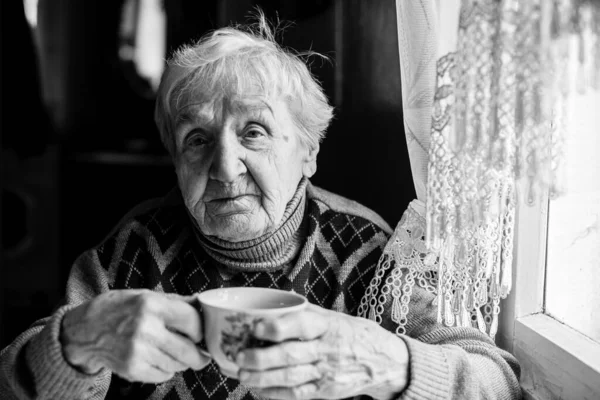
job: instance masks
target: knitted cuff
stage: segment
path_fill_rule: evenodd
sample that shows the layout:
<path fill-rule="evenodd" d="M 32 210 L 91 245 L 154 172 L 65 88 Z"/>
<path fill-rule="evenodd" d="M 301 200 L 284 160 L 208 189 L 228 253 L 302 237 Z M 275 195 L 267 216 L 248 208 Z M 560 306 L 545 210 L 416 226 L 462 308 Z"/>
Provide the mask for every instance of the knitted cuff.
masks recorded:
<path fill-rule="evenodd" d="M 63 316 L 74 306 L 66 306 L 58 309 L 48 321 L 44 329 L 29 342 L 26 349 L 26 360 L 35 381 L 36 393 L 42 398 L 78 399 L 84 397 L 86 393 L 91 393 L 100 375 L 105 371 L 101 370 L 98 374 L 90 375 L 80 372 L 68 363 L 63 354 L 59 338 Z"/>
<path fill-rule="evenodd" d="M 443 349 L 438 346 L 427 344 L 406 336 L 401 336 L 408 348 L 410 360 L 410 379 L 400 398 L 404 400 L 426 400 L 447 399 L 449 395 L 449 389 L 450 383 L 449 370 Z"/>

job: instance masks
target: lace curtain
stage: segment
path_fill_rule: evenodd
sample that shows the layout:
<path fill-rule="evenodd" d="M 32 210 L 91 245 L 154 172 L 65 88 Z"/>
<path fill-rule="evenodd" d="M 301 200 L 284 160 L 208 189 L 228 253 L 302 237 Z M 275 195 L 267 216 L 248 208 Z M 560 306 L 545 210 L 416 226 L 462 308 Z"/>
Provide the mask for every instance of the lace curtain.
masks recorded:
<path fill-rule="evenodd" d="M 360 315 L 380 322 L 383 305 L 392 301 L 392 320 L 397 323 L 397 334 L 403 333 L 412 289 L 416 283 L 436 295 L 439 321 L 448 326 L 473 326 L 494 337 L 497 331 L 500 302 L 511 290 L 515 207 L 521 196 L 531 205 L 546 191 L 552 199 L 564 190 L 561 171 L 565 134 L 578 134 L 568 130 L 568 102 L 572 91 L 600 90 L 600 1 L 580 0 L 396 0 L 405 130 L 417 196 L 405 212 L 386 248 L 359 311 Z M 523 181 L 526 191 L 517 191 L 517 183 Z"/>

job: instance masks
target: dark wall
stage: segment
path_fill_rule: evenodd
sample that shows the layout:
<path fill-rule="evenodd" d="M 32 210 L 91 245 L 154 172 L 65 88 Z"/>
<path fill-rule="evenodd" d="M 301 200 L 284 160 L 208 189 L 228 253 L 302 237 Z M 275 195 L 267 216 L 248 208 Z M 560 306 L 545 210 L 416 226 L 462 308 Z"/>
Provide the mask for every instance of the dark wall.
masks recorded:
<path fill-rule="evenodd" d="M 377 212 L 394 228 L 409 201 L 415 198 L 403 127 L 400 77 L 396 25 L 395 2 L 391 0 L 365 1 L 354 0 L 341 2 L 342 6 L 338 14 L 341 36 L 336 47 L 339 57 L 337 62 L 341 63 L 337 71 L 341 96 L 338 101 L 338 113 L 322 146 L 319 162 L 319 172 L 313 181 L 331 190 L 363 203 Z"/>
<path fill-rule="evenodd" d="M 5 344 L 35 319 L 47 315 L 52 306 L 59 300 L 58 261 L 58 149 L 54 141 L 54 130 L 41 97 L 41 89 L 34 37 L 26 21 L 22 1 L 0 2 L 1 27 L 0 64 L 1 109 L 0 114 L 2 145 L 0 156 L 0 220 L 1 224 L 0 275 L 0 345 Z"/>
<path fill-rule="evenodd" d="M 16 299 L 0 315 L 10 316 L 12 330 L 0 338 L 0 348 L 36 318 L 50 313 L 60 297 L 71 265 L 80 253 L 99 242 L 129 209 L 145 199 L 163 195 L 176 184 L 174 173 L 153 122 L 153 99 L 142 96 L 118 57 L 119 11 L 123 1 L 39 0 L 38 39 L 44 100 L 56 131 L 56 141 L 43 155 L 24 172 L 23 164 L 12 174 L 24 177 L 24 186 L 39 188 L 41 182 L 54 189 L 38 194 L 55 200 L 49 212 L 36 214 L 36 224 L 45 228 L 37 233 L 40 243 L 47 237 L 45 254 L 38 252 L 38 259 L 27 254 L 23 262 L 3 266 L 3 285 Z M 165 2 L 169 21 L 167 32 L 170 50 L 211 30 L 232 22 L 242 22 L 255 5 L 259 5 L 271 19 L 294 21 L 279 37 L 283 44 L 301 51 L 311 49 L 330 57 L 331 62 L 310 58 L 312 73 L 319 79 L 336 110 L 334 120 L 321 147 L 317 173 L 312 180 L 317 185 L 360 202 L 376 211 L 394 227 L 414 193 L 402 124 L 400 80 L 394 0 L 169 0 Z M 23 289 L 25 271 L 31 276 L 39 276 L 46 283 L 35 291 Z M 38 295 L 38 308 L 31 307 L 31 299 Z"/>

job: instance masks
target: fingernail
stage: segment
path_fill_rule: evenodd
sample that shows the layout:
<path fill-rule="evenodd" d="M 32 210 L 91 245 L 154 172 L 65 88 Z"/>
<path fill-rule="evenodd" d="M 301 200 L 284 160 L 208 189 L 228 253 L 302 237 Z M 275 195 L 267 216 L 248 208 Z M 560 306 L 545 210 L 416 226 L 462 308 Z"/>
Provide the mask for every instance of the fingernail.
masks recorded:
<path fill-rule="evenodd" d="M 212 359 L 212 356 L 205 350 L 199 347 L 197 347 L 197 351 L 203 356 L 206 358 L 211 359 Z"/>
<path fill-rule="evenodd" d="M 264 322 L 260 322 L 255 326 L 254 333 L 255 335 L 261 337 L 265 334 L 266 327 L 265 326 Z"/>
<path fill-rule="evenodd" d="M 244 381 L 248 379 L 250 375 L 249 372 L 242 370 L 241 370 L 239 374 L 239 379 L 240 381 Z"/>
<path fill-rule="evenodd" d="M 244 356 L 243 352 L 239 352 L 236 357 L 236 362 L 239 366 L 240 365 L 244 362 L 245 358 L 245 354 Z"/>

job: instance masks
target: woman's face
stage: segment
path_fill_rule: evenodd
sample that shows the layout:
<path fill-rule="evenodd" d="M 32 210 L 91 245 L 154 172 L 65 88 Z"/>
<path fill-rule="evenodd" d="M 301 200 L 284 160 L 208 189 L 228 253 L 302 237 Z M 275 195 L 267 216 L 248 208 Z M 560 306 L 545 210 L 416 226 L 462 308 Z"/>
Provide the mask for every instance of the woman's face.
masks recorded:
<path fill-rule="evenodd" d="M 280 223 L 287 204 L 291 199 L 303 175 L 310 177 L 316 171 L 316 156 L 318 149 L 310 151 L 300 140 L 298 129 L 293 122 L 285 101 L 253 97 L 204 103 L 189 104 L 180 111 L 175 124 L 176 158 L 176 172 L 185 203 L 204 234 L 235 242 L 253 239 L 271 231 Z"/>

